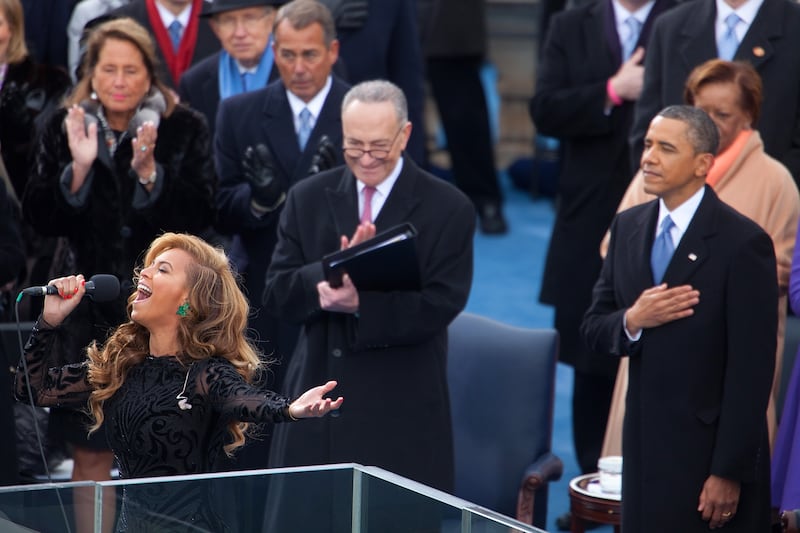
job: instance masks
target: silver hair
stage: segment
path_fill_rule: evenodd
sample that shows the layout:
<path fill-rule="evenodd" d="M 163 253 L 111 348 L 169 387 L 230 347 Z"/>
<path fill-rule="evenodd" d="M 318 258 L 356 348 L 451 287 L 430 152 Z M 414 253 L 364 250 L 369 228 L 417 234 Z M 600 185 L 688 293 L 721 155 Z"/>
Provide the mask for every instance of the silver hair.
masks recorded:
<path fill-rule="evenodd" d="M 373 80 L 360 83 L 352 87 L 345 95 L 342 104 L 341 109 L 343 113 L 353 102 L 357 101 L 365 103 L 379 103 L 388 102 L 392 104 L 399 124 L 404 125 L 408 120 L 408 108 L 406 99 L 402 90 L 394 84 L 385 80 Z"/>

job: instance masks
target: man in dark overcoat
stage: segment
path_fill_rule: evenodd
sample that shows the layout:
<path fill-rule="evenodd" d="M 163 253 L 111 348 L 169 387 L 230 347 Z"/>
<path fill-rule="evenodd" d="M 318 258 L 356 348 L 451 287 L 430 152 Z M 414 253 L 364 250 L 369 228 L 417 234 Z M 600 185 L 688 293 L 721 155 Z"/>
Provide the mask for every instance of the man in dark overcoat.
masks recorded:
<path fill-rule="evenodd" d="M 705 181 L 719 144 L 717 127 L 704 112 L 688 106 L 673 106 L 662 110 L 650 124 L 641 163 L 646 191 L 660 198 L 618 214 L 611 227 L 610 247 L 581 330 L 589 345 L 599 353 L 630 357 L 630 374 L 623 434 L 622 530 L 653 533 L 698 533 L 724 526 L 723 531 L 746 533 L 769 532 L 769 449 L 765 415 L 772 382 L 776 343 L 778 293 L 775 256 L 771 239 L 759 226 L 720 201 Z"/>
<path fill-rule="evenodd" d="M 475 211 L 469 199 L 453 186 L 420 169 L 404 152 L 411 130 L 403 92 L 388 81 L 372 81 L 354 86 L 343 99 L 342 122 L 346 165 L 304 180 L 291 188 L 279 225 L 278 242 L 266 280 L 265 306 L 302 325 L 301 338 L 289 364 L 285 392 L 290 395 L 318 376 L 335 376 L 347 404 L 322 424 L 290 424 L 275 429 L 270 466 L 291 466 L 351 462 L 377 466 L 442 490 L 453 491 L 452 436 L 446 374 L 447 326 L 466 305 L 472 278 Z M 380 231 L 408 221 L 416 228 L 420 284 L 419 290 L 360 291 L 346 275 L 340 288 L 333 288 L 324 278 L 321 260 L 324 255 L 358 243 Z M 390 401 L 376 399 L 390 394 Z"/>

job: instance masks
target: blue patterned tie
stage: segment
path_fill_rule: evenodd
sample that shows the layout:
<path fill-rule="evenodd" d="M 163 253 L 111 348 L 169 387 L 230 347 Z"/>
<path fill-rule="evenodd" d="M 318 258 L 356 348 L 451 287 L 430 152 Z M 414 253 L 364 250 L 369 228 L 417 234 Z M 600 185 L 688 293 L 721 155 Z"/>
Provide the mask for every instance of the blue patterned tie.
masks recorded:
<path fill-rule="evenodd" d="M 297 133 L 300 150 L 303 151 L 305 147 L 311 132 L 311 113 L 307 108 L 303 108 L 299 115 L 300 123 L 299 128 Z"/>
<path fill-rule="evenodd" d="M 168 32 L 173 46 L 173 50 L 177 51 L 181 40 L 182 24 L 178 20 L 174 20 L 168 27 Z"/>
<path fill-rule="evenodd" d="M 660 284 L 674 251 L 674 246 L 671 234 L 671 228 L 675 225 L 668 214 L 662 221 L 660 227 L 661 229 L 653 244 L 651 256 L 651 263 L 653 278 L 656 284 Z"/>
<path fill-rule="evenodd" d="M 726 29 L 720 37 L 717 44 L 718 48 L 719 58 L 730 61 L 733 59 L 739 45 L 739 41 L 736 34 L 735 29 L 741 19 L 736 13 L 730 13 L 725 19 Z"/>
<path fill-rule="evenodd" d="M 634 50 L 640 34 L 641 28 L 641 22 L 633 16 L 629 16 L 624 22 L 629 30 L 628 35 L 623 44 L 623 61 L 626 61 L 630 57 Z"/>

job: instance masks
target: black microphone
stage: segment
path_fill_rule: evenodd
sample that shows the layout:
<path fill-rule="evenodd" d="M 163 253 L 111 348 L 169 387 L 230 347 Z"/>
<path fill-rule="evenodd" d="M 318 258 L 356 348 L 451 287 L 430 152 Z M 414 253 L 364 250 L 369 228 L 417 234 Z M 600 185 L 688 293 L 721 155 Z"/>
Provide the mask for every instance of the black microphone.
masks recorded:
<path fill-rule="evenodd" d="M 105 302 L 113 300 L 119 295 L 120 289 L 120 283 L 116 276 L 108 274 L 96 274 L 87 281 L 85 287 L 87 295 L 95 302 Z M 41 296 L 58 294 L 58 289 L 52 285 L 32 287 L 23 289 L 21 293 L 27 295 L 34 295 Z"/>

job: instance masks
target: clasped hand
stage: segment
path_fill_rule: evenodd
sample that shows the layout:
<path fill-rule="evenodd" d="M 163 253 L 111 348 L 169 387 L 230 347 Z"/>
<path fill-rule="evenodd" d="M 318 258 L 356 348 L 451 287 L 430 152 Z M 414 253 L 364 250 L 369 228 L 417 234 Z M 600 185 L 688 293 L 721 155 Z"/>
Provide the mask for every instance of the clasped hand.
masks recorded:
<path fill-rule="evenodd" d="M 359 297 L 357 289 L 348 275 L 344 273 L 341 286 L 336 288 L 331 287 L 328 281 L 321 281 L 317 285 L 320 306 L 323 310 L 335 312 L 352 313 L 358 312 L 359 308 Z M 344 250 L 367 240 L 375 236 L 376 230 L 375 225 L 371 223 L 362 223 L 356 229 L 353 236 L 349 239 L 343 235 L 340 239 L 340 249 Z"/>
<path fill-rule="evenodd" d="M 688 285 L 667 288 L 666 282 L 662 284 L 646 289 L 626 312 L 626 323 L 628 332 L 633 335 L 637 335 L 642 329 L 657 327 L 670 322 L 690 316 L 694 313 L 693 307 L 699 303 L 699 292 Z"/>

